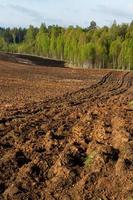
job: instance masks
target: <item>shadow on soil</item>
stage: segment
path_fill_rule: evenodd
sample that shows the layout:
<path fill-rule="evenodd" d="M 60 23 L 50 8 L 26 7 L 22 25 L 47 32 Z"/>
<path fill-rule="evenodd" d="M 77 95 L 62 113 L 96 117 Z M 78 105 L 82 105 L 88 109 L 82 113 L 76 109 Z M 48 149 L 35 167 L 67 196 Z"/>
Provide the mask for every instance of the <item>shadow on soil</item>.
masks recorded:
<path fill-rule="evenodd" d="M 25 54 L 21 54 L 7 53 L 0 52 L 0 60 L 9 61 L 17 63 L 27 64 L 36 65 L 44 66 L 55 67 L 65 67 L 65 63 L 66 65 L 65 61 L 53 59 L 45 58 L 37 56 L 29 55 Z"/>

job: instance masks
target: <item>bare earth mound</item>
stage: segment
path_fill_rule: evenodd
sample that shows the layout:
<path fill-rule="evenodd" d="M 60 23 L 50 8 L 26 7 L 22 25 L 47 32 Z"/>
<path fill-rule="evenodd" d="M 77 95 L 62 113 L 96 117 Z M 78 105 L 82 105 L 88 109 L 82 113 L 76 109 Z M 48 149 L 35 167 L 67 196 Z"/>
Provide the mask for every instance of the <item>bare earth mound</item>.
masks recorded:
<path fill-rule="evenodd" d="M 125 72 L 107 72 L 99 82 L 87 87 L 87 85 L 82 89 L 71 91 L 71 93 L 65 94 L 61 97 L 55 97 L 51 99 L 26 105 L 21 108 L 13 107 L 1 113 L 0 126 L 0 199 L 17 200 L 96 200 L 127 200 L 133 198 L 133 109 L 132 105 L 133 95 L 133 73 Z"/>

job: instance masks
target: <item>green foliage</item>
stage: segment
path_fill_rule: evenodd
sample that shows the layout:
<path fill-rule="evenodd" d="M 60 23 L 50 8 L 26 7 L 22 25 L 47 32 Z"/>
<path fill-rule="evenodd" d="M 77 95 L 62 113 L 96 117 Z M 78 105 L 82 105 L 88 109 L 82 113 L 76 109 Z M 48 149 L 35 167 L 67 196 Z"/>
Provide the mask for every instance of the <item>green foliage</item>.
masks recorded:
<path fill-rule="evenodd" d="M 57 42 L 57 48 L 56 46 L 57 50 L 57 58 L 63 60 L 64 58 L 64 42 L 63 37 L 61 34 L 59 37 L 58 35 Z"/>
<path fill-rule="evenodd" d="M 56 58 L 57 54 L 56 51 L 57 53 L 57 41 L 56 34 L 56 30 L 53 28 L 51 32 L 50 39 L 50 48 L 49 46 L 50 50 L 50 57 Z"/>
<path fill-rule="evenodd" d="M 6 50 L 7 46 L 7 45 L 3 37 L 0 37 L 0 51 L 2 51 Z"/>
<path fill-rule="evenodd" d="M 126 39 L 122 44 L 122 48 L 120 53 L 119 58 L 120 67 L 124 69 L 128 69 L 131 70 L 133 69 L 133 39 Z"/>
<path fill-rule="evenodd" d="M 90 42 L 90 43 L 85 44 L 81 47 L 80 54 L 80 61 L 83 65 L 83 63 L 87 63 L 89 66 L 94 67 L 95 63 L 96 54 L 95 49 L 95 48 L 94 44 Z"/>
<path fill-rule="evenodd" d="M 133 200 L 133 197 L 129 197 L 128 200 Z"/>
<path fill-rule="evenodd" d="M 29 26 L 29 28 L 27 30 L 24 41 L 24 46 L 23 46 L 25 54 L 26 53 L 34 53 L 35 51 L 35 42 L 36 36 L 37 32 L 36 34 L 36 30 L 33 26 Z"/>
<path fill-rule="evenodd" d="M 121 50 L 121 40 L 122 39 L 118 38 L 112 42 L 110 46 L 110 50 L 109 54 L 111 61 L 112 59 L 113 68 L 117 68 L 119 64 L 118 61 L 119 54 Z"/>
<path fill-rule="evenodd" d="M 128 104 L 131 109 L 133 109 L 133 100 L 128 103 L 130 104 Z"/>
<path fill-rule="evenodd" d="M 40 28 L 38 33 L 37 34 L 36 38 L 35 51 L 36 51 L 38 55 L 42 55 L 48 57 L 49 55 L 49 47 L 50 43 L 48 34 L 46 30 L 46 27 L 42 24 Z"/>
<path fill-rule="evenodd" d="M 44 23 L 38 28 L 30 26 L 26 29 L 18 28 L 5 28 L 0 28 L 0 51 L 13 52 L 35 54 L 42 56 L 51 58 L 55 58 L 65 60 L 69 63 L 73 64 L 77 66 L 85 66 L 93 68 L 106 68 L 111 67 L 117 69 L 122 69 L 133 70 L 133 21 L 129 24 L 124 24 L 118 25 L 115 20 L 113 24 L 110 28 L 106 26 L 102 27 L 103 28 L 98 27 L 95 21 L 91 21 L 89 27 L 85 28 L 69 26 L 68 28 L 65 28 L 53 25 L 47 27 Z"/>
<path fill-rule="evenodd" d="M 84 164 L 85 164 L 85 168 L 86 167 L 92 166 L 91 165 L 95 157 L 96 153 L 95 151 L 91 152 L 86 158 Z"/>

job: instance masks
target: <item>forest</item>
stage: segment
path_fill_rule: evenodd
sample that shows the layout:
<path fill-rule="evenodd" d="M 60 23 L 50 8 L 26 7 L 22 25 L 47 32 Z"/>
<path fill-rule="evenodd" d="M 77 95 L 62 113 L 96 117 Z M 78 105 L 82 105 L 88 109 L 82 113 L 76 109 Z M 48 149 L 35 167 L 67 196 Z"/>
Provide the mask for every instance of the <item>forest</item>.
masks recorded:
<path fill-rule="evenodd" d="M 19 53 L 23 53 L 37 55 L 50 58 L 58 59 L 67 61 L 70 65 L 74 66 L 94 68 L 108 68 L 128 70 L 133 70 L 133 20 L 130 24 L 124 23 L 119 25 L 115 20 L 112 25 L 113 26 L 107 27 L 108 26 L 101 27 L 97 26 L 96 22 L 92 21 L 87 28 L 83 28 L 78 26 L 60 27 L 62 26 L 54 25 L 47 26 L 43 22 L 40 27 L 35 27 L 31 25 L 27 28 L 0 28 L 0 51 L 6 52 Z"/>

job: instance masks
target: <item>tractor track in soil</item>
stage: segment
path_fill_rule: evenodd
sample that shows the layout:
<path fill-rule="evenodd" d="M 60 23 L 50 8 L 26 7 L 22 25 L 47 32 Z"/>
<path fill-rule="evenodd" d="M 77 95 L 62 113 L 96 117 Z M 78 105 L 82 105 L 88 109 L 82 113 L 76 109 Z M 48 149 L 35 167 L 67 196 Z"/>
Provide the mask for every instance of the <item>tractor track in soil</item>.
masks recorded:
<path fill-rule="evenodd" d="M 74 92 L 42 102 L 30 104 L 22 108 L 9 110 L 4 113 L 0 120 L 0 200 L 26 200 L 62 200 L 96 200 L 100 199 L 105 200 L 127 200 L 133 196 L 133 109 L 128 105 L 133 99 L 133 73 L 127 72 L 109 72 L 97 83 L 88 88 L 84 88 Z M 86 164 L 85 160 L 93 155 L 90 163 Z"/>

